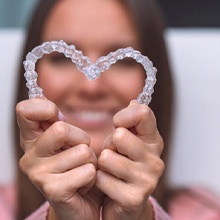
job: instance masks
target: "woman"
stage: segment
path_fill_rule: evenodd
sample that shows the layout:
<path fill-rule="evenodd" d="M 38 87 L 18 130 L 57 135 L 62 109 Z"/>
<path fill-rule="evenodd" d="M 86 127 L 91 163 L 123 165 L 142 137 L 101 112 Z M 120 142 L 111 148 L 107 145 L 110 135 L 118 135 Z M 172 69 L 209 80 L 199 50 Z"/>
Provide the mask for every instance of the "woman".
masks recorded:
<path fill-rule="evenodd" d="M 39 193 L 20 172 L 18 177 L 19 183 L 19 219 L 24 218 L 44 202 L 44 197 L 50 202 L 48 218 L 71 219 L 72 215 L 81 219 L 99 219 L 100 210 L 102 218 L 111 219 L 152 219 L 157 217 L 151 205 L 155 205 L 155 201 L 149 198 L 152 192 L 160 204 L 164 205 L 166 189 L 165 174 L 159 179 L 164 170 L 162 161 L 166 162 L 167 149 L 171 123 L 172 83 L 163 37 L 164 26 L 161 17 L 161 12 L 153 1 L 140 1 L 93 0 L 83 1 L 68 0 L 64 1 L 40 1 L 30 25 L 23 57 L 36 46 L 46 41 L 57 40 L 64 40 L 69 44 L 73 44 L 93 61 L 103 55 L 122 47 L 132 46 L 151 59 L 158 70 L 158 80 L 150 107 L 153 113 L 148 107 L 129 101 L 136 98 L 143 86 L 145 77 L 142 69 L 131 61 L 125 61 L 117 64 L 95 81 L 89 82 L 83 75 L 77 71 L 71 62 L 59 54 L 52 54 L 43 58 L 37 65 L 37 70 L 39 75 L 38 82 L 43 89 L 47 99 L 36 99 L 24 101 L 18 104 L 17 109 L 18 120 L 21 132 L 21 145 L 25 153 L 16 145 L 21 168 L 43 195 Z M 27 93 L 23 76 L 23 68 L 21 66 L 17 102 L 27 98 Z M 163 137 L 165 146 L 162 156 L 163 143 L 161 137 Z M 30 204 L 30 196 L 35 203 Z M 157 128 L 155 118 L 157 118 Z"/>
<path fill-rule="evenodd" d="M 34 47 L 46 41 L 63 39 L 69 43 L 75 44 L 77 48 L 83 50 L 84 54 L 88 56 L 94 61 L 100 56 L 104 55 L 121 47 L 131 46 L 139 50 L 150 58 L 161 74 L 158 74 L 158 81 L 151 105 L 157 118 L 159 130 L 167 143 L 170 123 L 171 106 L 171 79 L 163 38 L 163 25 L 159 16 L 160 12 L 152 2 L 140 1 L 135 2 L 131 1 L 125 3 L 113 1 L 89 1 L 85 4 L 81 4 L 75 1 L 65 1 L 65 3 L 59 3 L 56 1 L 42 1 L 39 6 L 30 28 L 24 55 Z M 67 88 L 77 87 L 74 83 L 74 78 L 81 87 L 71 92 L 68 99 L 71 100 L 84 100 L 75 102 L 81 112 L 81 108 L 90 108 L 91 103 L 106 109 L 113 108 L 110 118 L 118 111 L 128 105 L 130 100 L 135 99 L 141 90 L 144 84 L 144 73 L 134 65 L 134 72 L 139 72 L 135 74 L 128 73 L 131 82 L 134 82 L 129 94 L 121 84 L 126 78 L 120 74 L 115 74 L 116 78 L 110 79 L 114 76 L 107 73 L 92 83 L 82 79 L 82 74 L 77 73 L 68 80 L 63 77 L 53 80 Z M 59 107 L 58 94 L 54 95 L 57 88 L 55 84 L 51 83 L 54 88 L 49 88 L 47 77 L 51 77 L 50 82 L 55 75 L 54 72 L 63 67 L 63 63 L 69 64 L 61 58 L 51 54 L 48 59 L 46 58 L 38 63 L 39 85 L 44 89 L 44 93 L 46 97 L 56 103 L 67 118 L 67 122 L 75 125 L 87 131 L 91 139 L 91 147 L 98 157 L 101 153 L 102 144 L 109 133 L 111 133 L 113 125 L 110 119 L 105 121 L 106 127 L 99 125 L 99 121 L 92 123 L 98 128 L 93 131 L 86 123 L 91 124 L 91 121 L 84 123 L 71 118 L 68 114 L 67 107 Z M 25 84 L 22 75 L 19 84 L 18 101 L 25 99 L 27 93 L 24 88 Z M 93 116 L 98 114 L 98 117 L 108 117 L 105 112 L 99 112 L 96 107 L 92 110 L 85 110 L 77 116 L 85 114 Z M 24 194 L 28 193 L 27 188 L 21 183 L 20 185 L 26 189 L 19 198 L 26 200 Z M 164 184 L 161 180 L 161 190 L 158 186 L 158 195 L 162 196 Z M 111 71 L 117 70 L 123 63 L 115 66 Z M 159 134 L 157 137 L 159 139 L 158 148 L 161 148 L 161 142 Z M 109 95 L 110 91 L 114 94 L 116 101 Z M 120 87 L 113 86 L 119 79 Z M 24 153 L 19 148 L 19 158 Z M 72 80 L 73 84 L 67 86 L 66 82 L 71 82 Z M 105 100 L 103 104 L 99 104 L 100 100 Z M 115 106 L 111 107 L 109 103 L 114 103 Z M 141 22 L 141 19 L 146 20 L 146 23 Z M 66 79 L 61 84 L 61 78 Z M 144 19 L 139 13 L 147 17 Z M 67 90 L 63 94 L 66 98 Z M 161 169 L 158 174 L 158 178 L 162 171 Z M 158 163 L 161 162 L 158 155 Z M 54 63 L 56 65 L 54 69 L 49 69 L 54 67 Z M 42 75 L 41 72 L 48 72 Z M 47 93 L 53 90 L 52 94 Z M 102 107 L 107 104 L 109 107 Z M 17 204 L 24 204 L 22 201 Z M 57 93 L 61 94 L 62 90 Z"/>

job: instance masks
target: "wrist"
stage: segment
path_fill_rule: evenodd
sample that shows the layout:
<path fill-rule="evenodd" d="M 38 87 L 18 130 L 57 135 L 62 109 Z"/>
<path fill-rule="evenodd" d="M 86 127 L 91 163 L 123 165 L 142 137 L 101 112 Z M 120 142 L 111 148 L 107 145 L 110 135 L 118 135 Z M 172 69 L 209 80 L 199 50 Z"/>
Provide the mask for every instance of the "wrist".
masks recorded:
<path fill-rule="evenodd" d="M 154 214 L 153 207 L 150 201 L 148 200 L 150 199 L 148 199 L 144 206 L 140 216 L 140 220 L 154 220 Z"/>
<path fill-rule="evenodd" d="M 47 220 L 58 220 L 58 219 L 55 212 L 51 206 L 50 206 L 48 211 L 48 215 Z"/>

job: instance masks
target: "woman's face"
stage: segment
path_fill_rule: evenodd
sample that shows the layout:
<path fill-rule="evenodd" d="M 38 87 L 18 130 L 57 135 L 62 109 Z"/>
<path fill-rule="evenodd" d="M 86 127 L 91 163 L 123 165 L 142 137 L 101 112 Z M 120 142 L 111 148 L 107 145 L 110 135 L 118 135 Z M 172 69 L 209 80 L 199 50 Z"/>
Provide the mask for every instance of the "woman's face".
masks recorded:
<path fill-rule="evenodd" d="M 78 127 L 89 133 L 91 140 L 91 146 L 97 155 L 99 155 L 104 140 L 113 128 L 112 118 L 115 113 L 121 109 L 127 106 L 132 99 L 136 99 L 144 85 L 145 74 L 141 67 L 136 64 L 133 60 L 125 60 L 113 65 L 108 71 L 103 73 L 99 78 L 93 81 L 88 81 L 84 74 L 78 71 L 69 58 L 65 58 L 62 54 L 53 53 L 46 56 L 39 62 L 38 69 L 39 76 L 38 83 L 43 88 L 45 96 L 56 104 L 66 117 L 68 123 Z M 121 48 L 130 46 L 136 49 L 140 49 L 139 41 L 136 28 L 130 14 L 120 1 L 116 0 L 86 0 L 82 1 L 76 0 L 64 0 L 57 3 L 50 14 L 44 28 L 42 41 L 63 40 L 69 44 L 73 44 L 94 62 L 100 57 Z"/>

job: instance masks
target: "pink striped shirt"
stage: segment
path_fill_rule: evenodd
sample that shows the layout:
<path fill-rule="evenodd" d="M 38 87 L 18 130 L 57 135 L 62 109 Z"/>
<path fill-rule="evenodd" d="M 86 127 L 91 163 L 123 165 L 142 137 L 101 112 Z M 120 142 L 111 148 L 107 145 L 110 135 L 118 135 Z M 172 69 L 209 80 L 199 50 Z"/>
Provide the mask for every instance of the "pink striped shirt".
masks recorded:
<path fill-rule="evenodd" d="M 154 213 L 154 220 L 216 220 L 220 220 L 220 198 L 217 196 L 212 194 L 208 191 L 201 188 L 194 188 L 178 193 L 174 196 L 169 205 L 169 215 L 164 211 L 154 198 L 150 197 L 149 200 L 152 205 Z M 15 220 L 15 203 L 16 205 L 15 186 L 7 186 L 5 187 L 0 187 L 0 219 L 9 220 Z M 46 220 L 48 215 L 49 203 L 45 202 L 44 204 L 28 217 L 24 220 Z"/>

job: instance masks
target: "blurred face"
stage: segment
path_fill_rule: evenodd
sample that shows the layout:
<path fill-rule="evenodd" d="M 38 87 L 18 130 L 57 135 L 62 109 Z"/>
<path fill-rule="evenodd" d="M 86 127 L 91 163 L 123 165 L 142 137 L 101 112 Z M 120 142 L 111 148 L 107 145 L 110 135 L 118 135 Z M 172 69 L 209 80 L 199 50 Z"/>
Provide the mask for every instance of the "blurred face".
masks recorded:
<path fill-rule="evenodd" d="M 145 76 L 143 69 L 132 60 L 124 60 L 112 65 L 108 71 L 103 73 L 99 78 L 93 81 L 88 81 L 84 74 L 78 71 L 71 60 L 58 53 L 53 53 L 44 57 L 39 63 L 38 69 L 39 77 L 38 82 L 43 89 L 46 97 L 58 105 L 63 114 L 66 116 L 67 122 L 88 132 L 91 138 L 91 146 L 97 155 L 100 153 L 103 141 L 113 128 L 112 118 L 115 113 L 128 105 L 131 100 L 136 98 L 143 88 Z M 44 28 L 42 41 L 63 40 L 69 44 L 73 44 L 94 62 L 100 57 L 116 50 L 122 47 L 130 46 L 140 50 L 137 33 L 132 17 L 127 9 L 122 5 L 121 1 L 115 0 L 86 0 L 82 1 L 76 0 L 64 0 L 57 3 L 49 16 Z"/>

